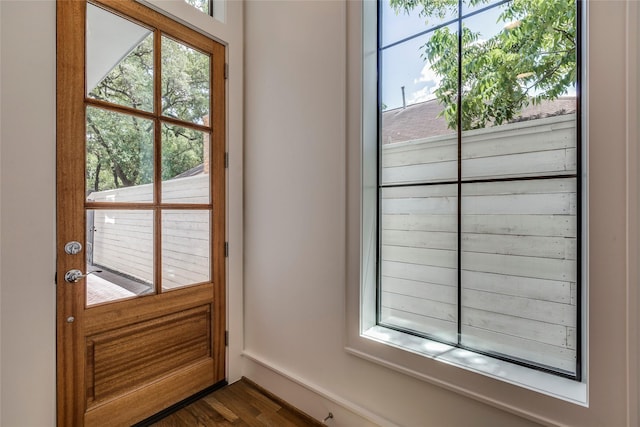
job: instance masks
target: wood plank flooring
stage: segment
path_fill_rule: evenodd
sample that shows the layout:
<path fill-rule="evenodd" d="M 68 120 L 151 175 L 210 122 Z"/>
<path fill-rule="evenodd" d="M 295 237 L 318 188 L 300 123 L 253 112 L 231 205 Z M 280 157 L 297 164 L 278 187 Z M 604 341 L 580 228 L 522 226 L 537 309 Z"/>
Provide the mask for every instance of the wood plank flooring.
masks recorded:
<path fill-rule="evenodd" d="M 207 427 L 214 426 L 285 427 L 325 426 L 325 425 L 298 410 L 245 378 L 210 394 L 151 425 L 155 427 Z"/>

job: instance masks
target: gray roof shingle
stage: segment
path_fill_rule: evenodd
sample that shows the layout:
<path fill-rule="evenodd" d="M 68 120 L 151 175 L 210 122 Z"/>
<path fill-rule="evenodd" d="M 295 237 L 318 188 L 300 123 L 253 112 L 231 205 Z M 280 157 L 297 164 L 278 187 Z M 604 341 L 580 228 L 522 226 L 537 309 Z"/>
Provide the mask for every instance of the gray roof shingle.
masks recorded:
<path fill-rule="evenodd" d="M 443 109 L 436 99 L 411 105 L 405 107 L 382 112 L 382 138 L 383 144 L 402 142 L 440 135 L 453 134 L 456 130 L 449 129 L 444 118 L 438 116 Z M 574 113 L 576 109 L 576 98 L 567 96 L 551 101 L 543 101 L 539 104 L 526 107 L 512 122 L 516 122 L 557 115 Z"/>

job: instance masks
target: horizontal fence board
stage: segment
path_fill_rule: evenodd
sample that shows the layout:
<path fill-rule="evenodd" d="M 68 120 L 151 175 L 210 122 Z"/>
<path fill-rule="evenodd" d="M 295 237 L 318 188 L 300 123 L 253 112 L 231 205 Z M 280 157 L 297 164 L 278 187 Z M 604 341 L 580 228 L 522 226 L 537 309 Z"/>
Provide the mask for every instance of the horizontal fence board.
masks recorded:
<path fill-rule="evenodd" d="M 515 177 L 526 174 L 533 175 L 575 173 L 575 169 L 568 169 L 571 163 L 567 162 L 567 149 L 559 150 L 513 154 L 498 156 L 469 159 L 462 161 L 462 175 L 463 179 L 469 179 L 491 177 L 501 177 L 508 176 Z M 575 149 L 572 152 L 575 157 Z"/>
<path fill-rule="evenodd" d="M 424 265 L 403 263 L 403 262 L 386 261 L 382 260 L 381 272 L 383 276 L 419 281 L 450 286 L 457 286 L 457 281 L 458 273 L 456 268 L 437 267 Z"/>
<path fill-rule="evenodd" d="M 210 281 L 210 274 L 207 268 L 199 271 L 193 270 L 188 270 L 181 268 L 173 268 L 169 266 L 163 266 L 162 277 L 162 284 L 163 288 L 172 288 L 187 286 L 193 284 L 208 282 Z"/>
<path fill-rule="evenodd" d="M 106 253 L 111 252 L 116 252 L 127 256 L 140 257 L 146 257 L 145 252 L 153 252 L 153 246 L 151 240 L 146 240 L 131 238 L 127 239 L 126 236 L 118 235 L 117 238 L 112 238 L 108 239 L 101 236 L 95 236 L 94 239 L 93 248 L 94 254 L 101 251 Z"/>
<path fill-rule="evenodd" d="M 176 239 L 175 241 L 168 241 L 168 239 L 163 239 L 162 246 L 162 250 L 171 253 L 182 254 L 188 256 L 195 256 L 208 257 L 210 253 L 210 246 L 208 240 L 203 240 L 195 242 L 191 240 L 185 241 Z"/>
<path fill-rule="evenodd" d="M 207 240 L 209 236 L 209 229 L 200 229 L 200 227 L 186 227 L 182 229 L 164 229 L 162 235 L 163 237 L 166 236 L 169 238 L 186 239 L 194 241 Z"/>
<path fill-rule="evenodd" d="M 95 228 L 93 262 L 107 268 L 151 283 L 153 276 L 153 213 L 149 211 L 96 210 L 94 214 Z M 208 211 L 166 210 L 162 212 L 162 237 L 163 289 L 172 289 L 198 283 L 210 281 L 210 215 Z M 161 185 L 162 201 L 166 203 L 209 203 L 210 175 L 202 175 L 164 181 Z M 97 201 L 133 202 L 152 201 L 153 185 L 134 186 L 90 194 L 90 199 Z"/>
<path fill-rule="evenodd" d="M 97 224 L 110 224 L 112 225 L 121 224 L 135 225 L 146 222 L 152 222 L 154 216 L 153 211 L 149 210 L 126 211 L 118 210 L 94 210 L 94 222 Z"/>
<path fill-rule="evenodd" d="M 576 307 L 566 304 L 537 300 L 468 289 L 466 289 L 463 282 L 462 291 L 462 307 L 463 313 L 466 308 L 471 308 L 516 317 L 554 324 L 575 327 L 576 325 Z"/>
<path fill-rule="evenodd" d="M 543 258 L 576 259 L 576 238 L 511 235 L 481 234 L 463 233 L 461 237 L 462 249 L 467 252 L 476 252 L 539 257 Z M 448 232 L 444 233 L 437 232 L 382 230 L 382 246 L 395 246 L 431 249 L 457 250 L 458 244 L 457 233 Z"/>
<path fill-rule="evenodd" d="M 564 149 L 560 150 L 515 154 L 462 160 L 462 179 L 498 178 L 546 175 L 574 174 L 576 170 L 575 149 Z M 382 171 L 381 182 L 387 184 L 448 181 L 457 180 L 457 161 L 443 162 L 384 167 Z"/>
<path fill-rule="evenodd" d="M 209 257 L 205 255 L 203 256 L 196 255 L 192 253 L 169 251 L 163 248 L 162 255 L 162 261 L 164 265 L 185 269 L 208 269 L 210 265 Z"/>
<path fill-rule="evenodd" d="M 163 181 L 161 188 L 161 191 L 163 199 L 168 198 L 197 197 L 203 197 L 208 198 L 209 190 L 209 183 L 208 179 L 206 180 L 199 179 L 198 181 L 185 181 L 181 180 L 169 181 Z"/>
<path fill-rule="evenodd" d="M 381 212 L 384 214 L 450 214 L 454 215 L 457 209 L 457 197 L 433 197 L 429 198 L 389 199 L 383 199 L 381 202 Z"/>
<path fill-rule="evenodd" d="M 152 256 L 147 253 L 153 252 L 153 245 L 150 240 L 132 239 L 125 239 L 122 235 L 117 239 L 105 239 L 100 236 L 96 236 L 92 246 L 94 257 L 98 253 L 110 253 L 121 254 L 128 257 L 136 257 L 149 258 Z"/>
<path fill-rule="evenodd" d="M 564 260 L 506 255 L 475 253 L 462 251 L 462 269 L 465 270 L 509 275 L 543 279 L 574 282 L 576 281 L 577 267 L 576 261 L 572 260 Z"/>
<path fill-rule="evenodd" d="M 431 317 L 452 322 L 455 322 L 457 318 L 457 309 L 455 304 L 450 303 L 438 302 L 409 296 L 390 293 L 386 292 L 381 292 L 381 306 L 389 308 L 404 311 L 428 317 Z"/>
<path fill-rule="evenodd" d="M 505 125 L 492 128 L 463 132 L 461 157 L 462 163 L 462 174 L 465 179 L 530 176 L 545 174 L 576 173 L 576 132 L 575 115 L 567 115 L 555 118 L 535 120 L 525 126 L 519 123 Z M 455 134 L 440 136 L 399 143 L 382 144 L 382 182 L 388 184 L 441 181 L 455 179 L 457 175 L 457 138 Z"/>
<path fill-rule="evenodd" d="M 464 252 L 474 252 L 537 257 L 542 258 L 567 259 L 575 260 L 577 255 L 576 250 L 576 238 L 570 238 L 549 237 L 537 236 L 504 235 L 463 233 L 461 237 L 461 247 Z M 423 247 L 417 243 L 411 246 Z"/>
<path fill-rule="evenodd" d="M 457 304 L 457 287 L 453 286 L 448 286 L 424 282 L 388 277 L 382 277 L 381 284 L 381 291 L 386 292 L 426 299 L 438 302 L 443 302 L 453 304 Z"/>
<path fill-rule="evenodd" d="M 381 178 L 381 182 L 384 184 L 423 182 L 451 181 L 457 179 L 457 161 L 444 162 L 394 167 L 386 167 L 382 169 Z"/>
<path fill-rule="evenodd" d="M 209 199 L 205 197 L 197 197 L 193 197 L 171 198 L 163 198 L 163 203 L 189 204 L 207 204 L 209 203 Z"/>
<path fill-rule="evenodd" d="M 462 324 L 469 326 L 483 329 L 494 332 L 524 339 L 531 340 L 556 346 L 569 348 L 567 343 L 568 339 L 567 330 L 566 326 L 506 315 L 498 313 L 465 307 L 462 311 Z"/>
<path fill-rule="evenodd" d="M 542 343 L 535 341 L 498 333 L 475 327 L 462 325 L 462 343 L 471 348 L 483 351 L 507 355 L 542 365 L 551 367 L 573 373 L 575 372 L 576 356 L 575 350 Z"/>
<path fill-rule="evenodd" d="M 417 264 L 440 267 L 453 268 L 457 268 L 457 251 L 447 250 L 428 249 L 418 248 L 411 248 L 386 245 L 382 247 L 381 254 L 382 260 L 387 261 L 392 261 Z"/>
<path fill-rule="evenodd" d="M 466 214 L 480 214 L 484 215 L 499 214 L 513 215 L 518 214 L 568 215 L 575 214 L 575 206 L 576 200 L 574 194 L 562 193 L 554 194 L 515 194 L 507 195 L 463 196 L 462 201 L 462 212 Z M 423 213 L 418 211 L 416 207 L 408 203 L 404 205 L 410 212 Z M 389 214 L 402 207 L 388 207 Z"/>
<path fill-rule="evenodd" d="M 430 144 L 428 140 L 423 140 L 415 141 L 414 145 L 388 144 L 383 145 L 382 150 L 382 164 L 383 168 L 406 166 L 424 164 L 430 164 L 442 162 L 457 162 L 457 137 L 454 135 L 443 144 Z"/>
<path fill-rule="evenodd" d="M 210 282 L 210 271 L 208 266 L 184 265 L 174 265 L 168 264 L 163 266 L 163 283 L 170 281 L 180 280 L 184 283 L 188 284 L 193 283 Z"/>
<path fill-rule="evenodd" d="M 453 343 L 457 340 L 457 323 L 453 322 L 420 315 L 386 307 L 382 307 L 380 317 L 381 323 L 401 328 L 412 330 L 446 342 Z"/>
<path fill-rule="evenodd" d="M 462 183 L 461 217 L 462 303 L 463 343 L 484 351 L 492 350 L 536 363 L 570 371 L 575 367 L 577 244 L 577 178 L 534 179 L 538 175 L 572 175 L 576 173 L 576 122 L 574 114 L 463 132 L 461 158 L 462 179 L 531 178 L 526 180 L 468 183 Z M 455 306 L 457 302 L 458 188 L 455 184 L 438 184 L 439 180 L 457 180 L 457 137 L 453 134 L 382 146 L 382 184 L 422 183 L 431 185 L 383 188 L 381 192 L 381 321 L 397 327 L 410 329 L 430 336 L 439 334 L 456 341 Z M 451 319 L 434 321 L 432 316 L 441 317 L 443 307 L 437 304 L 451 304 Z"/>
<path fill-rule="evenodd" d="M 516 181 L 483 182 L 471 183 L 466 183 L 462 184 L 462 196 L 485 196 L 508 195 L 533 195 L 540 194 L 545 195 L 559 193 L 575 193 L 577 188 L 576 185 L 576 178 L 568 178 L 536 179 Z"/>
<path fill-rule="evenodd" d="M 382 229 L 382 245 L 426 248 L 450 250 L 457 250 L 458 242 L 457 233 L 449 232 L 436 232 L 414 231 L 416 230 L 406 231 L 386 230 Z"/>
<path fill-rule="evenodd" d="M 201 174 L 196 176 L 169 180 L 161 182 L 161 190 L 163 202 L 190 203 L 209 203 L 209 193 L 210 175 Z M 151 202 L 153 199 L 153 184 L 140 185 L 90 193 L 87 199 L 91 201 L 100 202 Z"/>
<path fill-rule="evenodd" d="M 566 304 L 576 305 L 572 298 L 572 284 L 568 282 L 541 279 L 513 276 L 499 274 L 462 270 L 461 277 L 465 289 L 475 290 L 545 301 L 549 301 Z"/>
<path fill-rule="evenodd" d="M 571 116 L 567 115 L 560 120 L 565 122 L 552 125 L 546 124 L 524 128 L 518 128 L 512 125 L 505 125 L 498 128 L 489 128 L 495 132 L 485 132 L 481 135 L 472 135 L 468 132 L 463 133 L 462 144 L 462 158 L 472 158 L 541 151 L 569 148 L 576 147 L 576 134 L 575 115 Z"/>
<path fill-rule="evenodd" d="M 466 214 L 461 216 L 461 227 L 463 233 L 494 234 L 532 236 L 567 237 L 577 237 L 575 216 L 567 215 L 538 215 L 534 214 L 522 215 L 478 215 Z"/>
<path fill-rule="evenodd" d="M 203 231 L 208 231 L 209 227 L 210 219 L 209 215 L 197 215 L 190 212 L 199 212 L 197 211 L 170 211 L 164 210 L 162 213 L 162 227 L 169 229 L 182 229 L 186 227 Z"/>
<path fill-rule="evenodd" d="M 462 214 L 490 215 L 576 215 L 576 199 L 575 194 L 563 193 L 555 193 L 553 194 L 518 194 L 471 196 L 463 196 L 462 203 Z M 445 214 L 455 215 L 457 208 L 457 197 L 434 197 L 426 198 L 384 199 L 380 202 L 382 214 Z"/>
<path fill-rule="evenodd" d="M 462 231 L 466 233 L 479 233 L 511 235 L 562 237 L 576 237 L 576 221 L 574 216 L 568 215 L 472 215 L 462 215 L 461 222 Z M 457 216 L 452 214 L 446 215 L 414 214 L 384 214 L 382 218 L 382 230 L 393 230 L 445 232 L 457 232 Z"/>
<path fill-rule="evenodd" d="M 452 197 L 457 198 L 457 184 L 445 184 L 441 185 L 419 186 L 382 188 L 381 194 L 382 200 L 389 199 L 425 198 L 450 198 Z"/>
<path fill-rule="evenodd" d="M 383 214 L 381 220 L 383 230 L 410 230 L 440 232 L 457 232 L 457 216 L 453 214 L 435 215 L 425 214 Z"/>
<path fill-rule="evenodd" d="M 90 193 L 87 199 L 88 201 L 103 202 L 149 202 L 153 201 L 153 184 L 143 184 L 145 185 L 140 185 Z"/>

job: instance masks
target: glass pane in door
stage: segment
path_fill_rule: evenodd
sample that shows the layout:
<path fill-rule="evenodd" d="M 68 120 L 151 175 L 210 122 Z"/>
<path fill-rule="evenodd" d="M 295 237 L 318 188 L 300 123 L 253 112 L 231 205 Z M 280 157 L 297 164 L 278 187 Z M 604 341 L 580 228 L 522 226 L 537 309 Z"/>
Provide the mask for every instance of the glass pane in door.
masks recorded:
<path fill-rule="evenodd" d="M 163 210 L 162 215 L 162 290 L 169 290 L 189 285 L 207 282 L 211 281 L 211 261 L 210 252 L 211 218 L 209 210 Z"/>
<path fill-rule="evenodd" d="M 86 192 L 88 201 L 101 202 L 153 202 L 153 135 L 154 125 L 152 120 L 93 107 L 87 107 L 86 120 Z"/>
<path fill-rule="evenodd" d="M 162 127 L 162 203 L 200 203 L 207 204 L 210 200 L 210 177 L 209 134 L 204 132 L 165 123 Z"/>
<path fill-rule="evenodd" d="M 154 215 L 152 210 L 86 210 L 86 272 L 96 272 L 87 276 L 87 306 L 154 293 L 153 249 L 154 245 Z"/>
<path fill-rule="evenodd" d="M 86 89 L 88 97 L 149 112 L 153 111 L 153 55 L 153 34 L 151 30 L 91 4 L 87 4 L 86 73 Z"/>
<path fill-rule="evenodd" d="M 209 125 L 210 95 L 210 56 L 169 38 L 162 36 L 162 112 L 164 116 L 204 125 Z"/>

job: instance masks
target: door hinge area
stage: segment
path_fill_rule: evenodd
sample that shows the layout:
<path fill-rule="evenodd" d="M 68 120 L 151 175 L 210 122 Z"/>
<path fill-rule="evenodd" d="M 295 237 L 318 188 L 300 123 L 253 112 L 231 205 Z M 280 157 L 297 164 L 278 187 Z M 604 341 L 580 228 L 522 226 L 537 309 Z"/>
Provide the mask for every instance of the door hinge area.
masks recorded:
<path fill-rule="evenodd" d="M 224 78 L 225 80 L 229 78 L 229 67 L 228 63 L 225 63 L 224 68 Z"/>
<path fill-rule="evenodd" d="M 229 167 L 229 156 L 228 152 L 225 152 L 224 157 L 224 167 L 227 168 Z"/>
<path fill-rule="evenodd" d="M 227 257 L 228 257 L 229 251 L 229 246 L 228 242 L 225 242 L 224 247 L 224 256 Z"/>
<path fill-rule="evenodd" d="M 224 340 L 225 346 L 228 346 L 229 344 L 229 335 L 228 331 L 225 331 L 224 336 Z"/>

